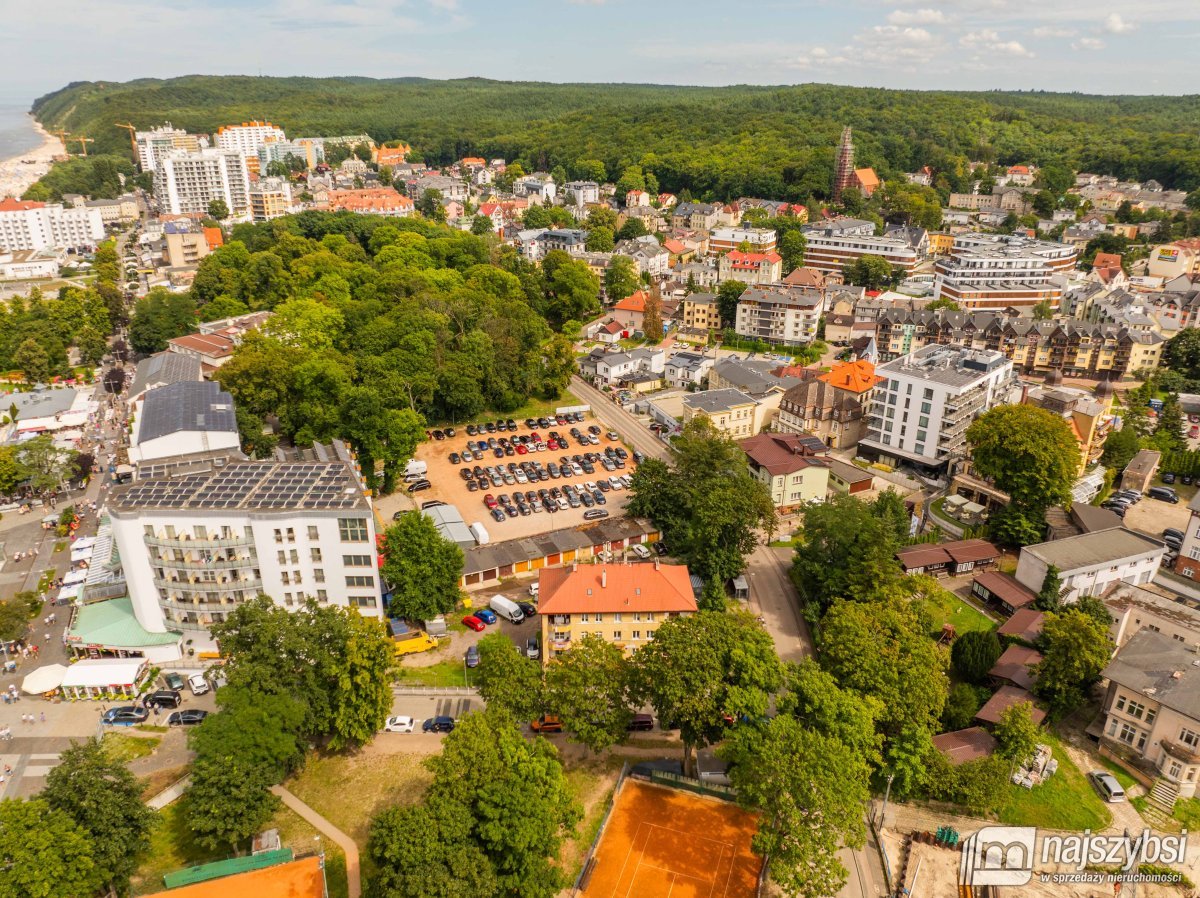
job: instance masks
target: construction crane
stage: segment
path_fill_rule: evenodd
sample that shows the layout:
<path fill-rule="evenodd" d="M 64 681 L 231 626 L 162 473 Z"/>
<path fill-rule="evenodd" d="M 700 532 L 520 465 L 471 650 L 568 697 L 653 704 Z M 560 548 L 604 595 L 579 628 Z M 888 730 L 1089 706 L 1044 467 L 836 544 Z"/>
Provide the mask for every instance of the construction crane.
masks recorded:
<path fill-rule="evenodd" d="M 136 139 L 136 127 L 129 123 L 115 123 L 115 126 L 128 131 L 130 136 L 132 153 L 133 153 L 134 161 L 138 162 L 139 156 Z"/>
<path fill-rule="evenodd" d="M 87 149 L 87 144 L 95 141 L 93 139 L 85 137 L 74 137 L 70 139 L 73 142 L 79 142 L 81 145 L 81 155 L 86 158 L 88 154 Z"/>
<path fill-rule="evenodd" d="M 59 129 L 54 131 L 50 131 L 49 133 L 56 135 L 64 147 L 64 151 L 67 151 L 67 131 L 63 129 Z"/>

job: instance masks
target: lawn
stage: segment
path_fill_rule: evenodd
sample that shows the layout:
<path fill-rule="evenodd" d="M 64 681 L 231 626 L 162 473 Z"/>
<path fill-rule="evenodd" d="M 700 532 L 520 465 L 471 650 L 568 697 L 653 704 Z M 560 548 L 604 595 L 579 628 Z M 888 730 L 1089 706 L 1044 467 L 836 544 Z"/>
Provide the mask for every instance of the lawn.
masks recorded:
<path fill-rule="evenodd" d="M 1042 741 L 1050 745 L 1059 766 L 1056 772 L 1049 780 L 1031 789 L 1011 784 L 1006 787 L 1004 800 L 994 810 L 1001 823 L 1013 826 L 1036 826 L 1041 828 L 1074 831 L 1100 831 L 1111 823 L 1111 815 L 1084 775 L 1067 756 L 1056 736 L 1043 730 Z"/>
<path fill-rule="evenodd" d="M 1185 828 L 1191 833 L 1200 828 L 1200 799 L 1192 798 L 1177 801 L 1172 816 Z"/>
<path fill-rule="evenodd" d="M 421 763 L 421 756 L 404 753 L 391 754 L 364 752 L 356 756 L 310 754 L 303 770 L 284 784 L 291 792 L 355 840 L 360 847 L 365 848 L 371 818 L 387 807 L 398 804 L 411 804 L 419 800 L 433 777 Z"/>
<path fill-rule="evenodd" d="M 1101 757 L 1101 765 L 1112 774 L 1124 789 L 1129 790 L 1135 785 L 1140 785 L 1137 779 L 1132 776 L 1121 764 L 1110 758 L 1106 757 Z"/>
<path fill-rule="evenodd" d="M 141 737 L 111 732 L 103 734 L 102 745 L 106 752 L 113 760 L 125 763 L 150 755 L 162 740 L 156 737 Z"/>
<path fill-rule="evenodd" d="M 946 589 L 938 589 L 925 596 L 920 603 L 933 622 L 933 634 L 935 638 L 940 636 L 944 624 L 949 623 L 954 625 L 957 634 L 972 631 L 987 631 L 996 627 L 996 622 Z"/>
<path fill-rule="evenodd" d="M 564 765 L 568 790 L 573 798 L 582 808 L 583 816 L 576 826 L 575 837 L 564 842 L 560 855 L 560 862 L 565 873 L 572 882 L 578 876 L 587 853 L 598 833 L 609 805 L 622 764 L 619 758 L 610 757 L 588 761 L 573 762 Z"/>
<path fill-rule="evenodd" d="M 396 682 L 402 685 L 415 686 L 448 687 L 461 687 L 469 685 L 466 678 L 468 673 L 463 662 L 455 659 L 455 661 L 445 661 L 426 667 L 399 667 L 395 672 Z"/>

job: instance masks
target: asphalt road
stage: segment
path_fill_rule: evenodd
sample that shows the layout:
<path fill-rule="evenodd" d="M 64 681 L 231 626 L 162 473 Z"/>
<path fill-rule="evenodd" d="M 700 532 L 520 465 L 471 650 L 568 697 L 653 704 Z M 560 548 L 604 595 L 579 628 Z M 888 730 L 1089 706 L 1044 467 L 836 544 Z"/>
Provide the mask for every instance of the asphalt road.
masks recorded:
<path fill-rule="evenodd" d="M 606 395 L 588 384 L 580 377 L 572 376 L 571 389 L 582 401 L 590 406 L 593 413 L 597 418 L 621 434 L 627 443 L 647 456 L 667 460 L 669 456 L 668 447 L 636 417 L 625 410 Z"/>
<path fill-rule="evenodd" d="M 760 544 L 747 560 L 747 574 L 750 580 L 750 605 L 761 617 L 774 642 L 780 658 L 785 661 L 798 661 L 813 654 L 813 643 L 807 624 L 800 613 L 799 600 L 794 586 L 788 576 L 792 555 L 792 549 L 776 549 Z"/>

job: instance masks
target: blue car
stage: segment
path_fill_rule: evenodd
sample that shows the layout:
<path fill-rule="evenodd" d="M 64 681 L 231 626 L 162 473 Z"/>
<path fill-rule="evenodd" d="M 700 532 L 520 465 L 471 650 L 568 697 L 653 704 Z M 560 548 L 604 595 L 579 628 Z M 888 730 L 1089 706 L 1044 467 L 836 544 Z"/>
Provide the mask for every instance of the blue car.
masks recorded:
<path fill-rule="evenodd" d="M 495 624 L 497 621 L 497 617 L 495 613 L 489 609 L 480 609 L 473 611 L 473 614 L 485 623 L 489 625 Z"/>

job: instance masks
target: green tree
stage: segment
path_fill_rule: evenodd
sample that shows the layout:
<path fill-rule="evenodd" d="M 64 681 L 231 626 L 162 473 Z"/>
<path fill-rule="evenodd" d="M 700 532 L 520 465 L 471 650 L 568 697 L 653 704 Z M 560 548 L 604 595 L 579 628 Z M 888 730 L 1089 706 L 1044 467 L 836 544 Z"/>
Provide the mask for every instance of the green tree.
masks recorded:
<path fill-rule="evenodd" d="M 758 543 L 757 531 L 774 522 L 774 508 L 766 488 L 746 468 L 744 456 L 737 444 L 716 430 L 703 418 L 691 420 L 672 443 L 670 463 L 648 458 L 634 474 L 629 507 L 631 514 L 650 518 L 658 526 L 677 557 L 685 560 L 691 570 L 723 595 L 723 583 L 745 570 L 745 559 Z"/>
<path fill-rule="evenodd" d="M 17 603 L 5 600 L 0 602 L 0 639 L 7 642 L 23 638 L 28 631 L 30 616 L 26 608 Z"/>
<path fill-rule="evenodd" d="M 546 703 L 544 693 L 541 668 L 538 662 L 528 659 L 518 645 L 506 635 L 497 632 L 486 635 L 478 643 L 480 663 L 473 676 L 480 695 L 488 707 L 506 711 L 518 720 L 531 720 L 541 714 Z"/>
<path fill-rule="evenodd" d="M 616 184 L 616 196 L 624 201 L 626 194 L 634 190 L 646 190 L 646 184 L 644 174 L 641 166 L 633 165 L 625 168 Z"/>
<path fill-rule="evenodd" d="M 723 612 L 700 612 L 687 617 L 669 619 L 659 626 L 652 641 L 638 650 L 633 661 L 631 685 L 635 704 L 648 700 L 662 723 L 680 729 L 685 773 L 693 770 L 693 750 L 715 743 L 724 735 L 723 716 L 756 720 L 766 713 L 770 697 L 780 684 L 782 670 L 770 636 L 752 616 L 742 611 Z"/>
<path fill-rule="evenodd" d="M 80 359 L 84 365 L 96 366 L 108 351 L 108 345 L 104 335 L 94 327 L 86 324 L 76 335 L 74 341 L 80 355 Z"/>
<path fill-rule="evenodd" d="M 892 779 L 892 792 L 897 798 L 904 799 L 921 793 L 928 783 L 929 771 L 929 757 L 937 751 L 932 742 L 931 728 L 921 725 L 911 724 L 904 727 L 889 743 L 886 766 Z"/>
<path fill-rule="evenodd" d="M 230 214 L 230 210 L 226 202 L 222 199 L 212 199 L 208 204 L 207 209 L 209 217 L 219 222 L 228 218 Z"/>
<path fill-rule="evenodd" d="M 427 218 L 436 220 L 439 210 L 444 214 L 444 209 L 441 204 L 442 196 L 438 190 L 432 188 L 428 188 L 423 191 L 416 204 L 416 210 Z"/>
<path fill-rule="evenodd" d="M 415 805 L 390 807 L 371 822 L 368 851 L 376 871 L 371 893 L 379 898 L 492 898 L 499 894 L 495 868 L 483 850 L 471 837 L 475 823 L 466 807 L 459 803 L 426 803 Z"/>
<path fill-rule="evenodd" d="M 28 480 L 29 484 L 37 494 L 57 490 L 66 478 L 70 469 L 72 454 L 58 447 L 51 436 L 47 434 L 25 441 L 19 448 L 19 463 Z"/>
<path fill-rule="evenodd" d="M 1042 662 L 1037 666 L 1037 678 L 1034 688 L 1035 694 L 1047 701 L 1055 712 L 1064 713 L 1074 709 L 1086 699 L 1086 690 L 1099 679 L 1101 672 L 1110 659 L 1113 646 L 1106 626 L 1087 613 L 1070 608 L 1061 612 L 1047 614 L 1043 626 L 1043 639 L 1045 646 Z"/>
<path fill-rule="evenodd" d="M 581 814 L 571 798 L 555 748 L 543 739 L 526 740 L 507 714 L 490 709 L 466 715 L 443 741 L 441 754 L 429 757 L 426 763 L 435 777 L 426 797 L 428 806 L 456 805 L 466 809 L 470 822 L 470 840 L 482 850 L 496 872 L 498 894 L 551 898 L 565 885 L 563 874 L 556 861 L 563 838 L 572 831 Z"/>
<path fill-rule="evenodd" d="M 1059 569 L 1052 564 L 1047 566 L 1041 587 L 1033 603 L 1035 609 L 1045 612 L 1055 612 L 1060 609 L 1061 603 L 1062 582 Z"/>
<path fill-rule="evenodd" d="M 998 746 L 998 754 L 1002 757 L 1019 764 L 1032 757 L 1040 740 L 1041 733 L 1038 725 L 1032 718 L 1033 705 L 1029 702 L 1023 702 L 1011 706 L 1002 713 L 995 730 Z"/>
<path fill-rule="evenodd" d="M 1001 655 L 1003 650 L 998 637 L 993 629 L 986 631 L 969 631 L 961 634 L 954 641 L 951 648 L 951 660 L 955 670 L 969 683 L 983 683 Z"/>
<path fill-rule="evenodd" d="M 1164 401 L 1162 408 L 1159 412 L 1153 434 L 1150 441 L 1154 448 L 1164 452 L 1183 451 L 1187 449 L 1188 443 L 1184 436 L 1185 422 L 1183 413 L 1176 394 L 1169 394 Z"/>
<path fill-rule="evenodd" d="M 1054 308 L 1048 300 L 1044 300 L 1034 306 L 1032 310 L 1032 315 L 1035 320 L 1052 320 L 1054 313 Z"/>
<path fill-rule="evenodd" d="M 94 894 L 105 883 L 94 857 L 93 840 L 67 812 L 54 808 L 43 799 L 23 800 L 6 799 L 0 802 L 0 866 L 0 894 L 15 896 L 36 896 L 40 898 L 78 898 Z"/>
<path fill-rule="evenodd" d="M 14 446 L 0 447 L 0 494 L 10 495 L 23 480 L 28 476 L 28 472 L 20 461 L 18 449 Z"/>
<path fill-rule="evenodd" d="M 267 770 L 244 759 L 234 756 L 221 760 L 199 759 L 193 764 L 191 783 L 184 797 L 189 826 L 200 845 L 212 849 L 243 849 L 253 835 L 263 828 L 280 806 L 279 799 L 269 790 L 273 783 Z"/>
<path fill-rule="evenodd" d="M 1171 370 L 1179 372 L 1189 379 L 1200 379 L 1200 328 L 1191 327 L 1183 329 L 1168 341 L 1163 350 L 1163 364 Z"/>
<path fill-rule="evenodd" d="M 732 327 L 736 321 L 737 308 L 739 299 L 748 287 L 746 283 L 735 280 L 728 280 L 721 283 L 717 292 L 718 313 L 722 323 L 728 327 Z"/>
<path fill-rule="evenodd" d="M 586 222 L 586 227 L 591 231 L 600 228 L 606 228 L 615 235 L 618 225 L 618 214 L 609 207 L 604 205 L 599 205 L 590 209 Z"/>
<path fill-rule="evenodd" d="M 906 599 L 894 598 L 877 602 L 839 601 L 829 609 L 822 620 L 822 666 L 831 673 L 841 686 L 878 699 L 884 708 L 879 724 L 885 734 L 894 737 L 908 727 L 931 729 L 936 725 L 945 703 L 949 685 L 946 673 L 948 659 L 945 650 L 929 638 L 929 624 Z"/>
<path fill-rule="evenodd" d="M 599 309 L 599 280 L 583 262 L 569 259 L 555 266 L 552 274 L 547 279 L 547 301 L 546 316 L 550 323 L 557 326 L 569 319 L 583 319 Z"/>
<path fill-rule="evenodd" d="M 860 848 L 866 840 L 863 807 L 869 796 L 869 766 L 862 757 L 830 735 L 805 729 L 798 720 L 780 715 L 762 727 L 746 726 L 735 728 L 719 754 L 731 761 L 730 775 L 741 805 L 761 812 L 759 829 L 751 844 L 756 853 L 768 859 L 770 877 L 788 894 L 805 898 L 817 898 L 838 893 L 849 876 L 836 855 L 842 847 Z"/>
<path fill-rule="evenodd" d="M 777 697 L 777 708 L 780 714 L 789 714 L 797 718 L 805 728 L 824 734 L 844 744 L 874 767 L 881 763 L 882 736 L 877 732 L 876 723 L 883 710 L 879 700 L 840 687 L 832 675 L 823 669 L 813 659 L 807 658 L 800 662 L 786 665 L 784 691 Z"/>
<path fill-rule="evenodd" d="M 1057 201 L 1055 196 L 1049 191 L 1044 189 L 1037 192 L 1034 196 L 1032 201 L 1033 209 L 1041 218 L 1049 218 L 1053 213 L 1057 206 Z"/>
<path fill-rule="evenodd" d="M 870 290 L 878 290 L 888 286 L 892 279 L 893 274 L 891 265 L 882 257 L 870 254 L 866 254 L 844 267 L 844 273 L 847 283 L 865 287 Z"/>
<path fill-rule="evenodd" d="M 616 256 L 611 261 L 609 267 L 605 270 L 604 287 L 607 298 L 612 302 L 616 302 L 631 295 L 639 289 L 639 283 L 636 268 L 633 260 L 625 256 Z"/>
<path fill-rule="evenodd" d="M 300 737 L 305 717 L 303 708 L 296 698 L 286 695 L 264 694 L 252 687 L 228 685 L 217 692 L 218 713 L 209 714 L 202 723 L 188 734 L 188 744 L 200 759 L 216 761 L 238 758 L 264 772 L 271 782 L 280 782 L 297 768 L 302 761 L 304 746 Z"/>
<path fill-rule="evenodd" d="M 1123 426 L 1121 430 L 1111 432 L 1104 442 L 1104 449 L 1100 464 L 1117 472 L 1123 471 L 1128 464 L 1141 448 L 1141 439 L 1133 426 Z"/>
<path fill-rule="evenodd" d="M 947 701 L 942 714 L 941 722 L 943 731 L 955 731 L 969 727 L 980 708 L 981 704 L 975 688 L 967 683 L 960 682 L 952 685 L 948 694 Z"/>
<path fill-rule="evenodd" d="M 50 379 L 53 374 L 50 358 L 43 346 L 34 339 L 30 338 L 21 343 L 12 357 L 13 364 L 21 370 L 27 384 L 49 383 Z"/>
<path fill-rule="evenodd" d="M 778 247 L 785 273 L 789 273 L 797 268 L 803 266 L 807 247 L 805 235 L 797 230 L 790 230 L 780 235 Z"/>
<path fill-rule="evenodd" d="M 942 296 L 925 305 L 926 310 L 933 311 L 937 310 L 958 311 L 961 309 L 958 303 L 946 296 Z"/>
<path fill-rule="evenodd" d="M 149 834 L 155 816 L 141 801 L 141 786 L 124 764 L 112 758 L 101 743 L 92 740 L 75 744 L 61 753 L 60 762 L 47 774 L 46 785 L 40 796 L 53 810 L 67 814 L 90 839 L 96 877 L 119 894 L 127 892 L 130 877 L 137 868 L 140 857 L 150 846 Z"/>
<path fill-rule="evenodd" d="M 574 168 L 575 175 L 578 179 L 594 181 L 598 184 L 602 183 L 607 180 L 607 170 L 605 165 L 602 161 L 595 159 L 581 159 L 576 161 Z"/>
<path fill-rule="evenodd" d="M 393 615 L 411 620 L 426 620 L 452 611 L 460 600 L 459 580 L 462 574 L 463 554 L 461 548 L 441 536 L 431 519 L 418 512 L 408 512 L 385 531 L 383 545 L 384 560 L 381 572 L 392 588 L 391 610 Z"/>
<path fill-rule="evenodd" d="M 647 294 L 644 306 L 642 329 L 648 340 L 653 343 L 659 343 L 663 337 L 662 298 L 659 289 L 656 285 Z"/>
<path fill-rule="evenodd" d="M 470 233 L 479 236 L 491 235 L 494 231 L 494 224 L 491 218 L 483 215 L 476 215 L 472 220 L 470 229 Z"/>
<path fill-rule="evenodd" d="M 646 236 L 649 232 L 645 224 L 641 218 L 630 217 L 622 224 L 615 234 L 615 240 L 620 241 L 634 239 L 639 237 Z"/>
<path fill-rule="evenodd" d="M 159 352 L 166 348 L 168 340 L 190 333 L 193 329 L 196 318 L 194 303 L 190 296 L 183 294 L 174 294 L 162 288 L 152 288 L 148 294 L 137 302 L 129 330 L 130 344 L 137 353 L 148 354 Z"/>
<path fill-rule="evenodd" d="M 589 634 L 573 645 L 569 651 L 557 655 L 546 668 L 546 706 L 558 715 L 573 739 L 597 753 L 624 739 L 633 713 L 630 700 L 630 665 L 620 647 L 598 636 Z"/>
<path fill-rule="evenodd" d="M 586 247 L 589 252 L 612 252 L 614 245 L 614 235 L 613 231 L 610 227 L 602 226 L 596 226 L 589 229 L 586 242 Z"/>

